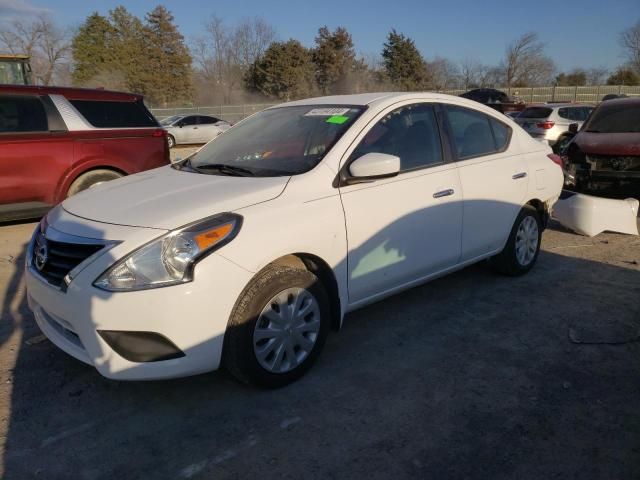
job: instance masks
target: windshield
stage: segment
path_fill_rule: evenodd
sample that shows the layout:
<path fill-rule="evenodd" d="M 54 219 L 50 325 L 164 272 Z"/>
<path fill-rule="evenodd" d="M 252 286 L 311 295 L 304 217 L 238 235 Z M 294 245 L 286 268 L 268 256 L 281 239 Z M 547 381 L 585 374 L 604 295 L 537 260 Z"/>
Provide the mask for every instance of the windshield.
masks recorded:
<path fill-rule="evenodd" d="M 310 170 L 318 164 L 335 143 L 366 108 L 361 106 L 349 106 L 305 105 L 269 109 L 258 113 L 232 128 L 208 144 L 188 159 L 187 165 L 204 173 L 214 173 L 229 172 L 229 168 L 221 170 L 221 166 L 249 171 L 253 176 L 287 176 L 303 173 Z"/>
<path fill-rule="evenodd" d="M 610 104 L 603 104 L 593 112 L 585 128 L 586 132 L 609 133 L 626 133 L 631 132 L 636 133 L 640 133 L 640 105 L 636 102 L 629 102 L 623 101 Z"/>
<path fill-rule="evenodd" d="M 169 117 L 168 117 L 160 121 L 160 125 L 164 126 L 168 126 L 172 124 L 176 121 L 183 117 L 184 116 L 178 115 L 174 115 Z"/>

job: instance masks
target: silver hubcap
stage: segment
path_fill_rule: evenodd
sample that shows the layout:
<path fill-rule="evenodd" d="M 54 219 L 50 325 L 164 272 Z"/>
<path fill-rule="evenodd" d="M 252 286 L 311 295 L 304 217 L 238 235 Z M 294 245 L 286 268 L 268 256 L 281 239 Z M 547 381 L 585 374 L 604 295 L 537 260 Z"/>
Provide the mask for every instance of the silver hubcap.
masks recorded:
<path fill-rule="evenodd" d="M 302 288 L 295 287 L 284 290 L 273 297 L 263 309 L 256 323 L 253 337 L 254 353 L 260 365 L 269 372 L 276 373 L 286 373 L 301 364 L 311 352 L 317 340 L 320 328 L 320 311 L 318 303 L 314 296 L 308 291 Z"/>
<path fill-rule="evenodd" d="M 516 257 L 520 265 L 527 266 L 533 261 L 538 247 L 538 240 L 539 232 L 538 225 L 534 217 L 528 216 L 523 219 L 518 228 L 516 236 Z"/>

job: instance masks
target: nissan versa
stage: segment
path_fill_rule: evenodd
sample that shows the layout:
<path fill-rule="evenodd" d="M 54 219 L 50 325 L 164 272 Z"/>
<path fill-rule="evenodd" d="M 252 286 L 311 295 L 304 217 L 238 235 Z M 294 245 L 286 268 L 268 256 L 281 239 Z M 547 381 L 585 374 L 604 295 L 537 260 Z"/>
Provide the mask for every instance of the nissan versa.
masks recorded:
<path fill-rule="evenodd" d="M 42 331 L 57 346 L 112 379 L 130 380 L 170 378 L 206 372 L 223 366 L 239 379 L 267 387 L 283 386 L 301 376 L 318 357 L 331 327 L 339 327 L 346 312 L 484 259 L 505 275 L 525 274 L 536 263 L 542 232 L 564 181 L 558 157 L 504 115 L 479 103 L 456 97 L 426 93 L 386 93 L 316 98 L 279 105 L 247 118 L 182 162 L 106 183 L 67 199 L 44 218 L 30 241 L 26 271 L 29 304 Z"/>

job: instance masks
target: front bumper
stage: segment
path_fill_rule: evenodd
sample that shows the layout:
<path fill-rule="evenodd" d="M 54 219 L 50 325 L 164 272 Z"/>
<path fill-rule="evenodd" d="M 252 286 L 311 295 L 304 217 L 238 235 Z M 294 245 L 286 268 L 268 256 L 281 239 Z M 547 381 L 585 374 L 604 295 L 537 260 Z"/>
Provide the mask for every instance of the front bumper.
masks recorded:
<path fill-rule="evenodd" d="M 84 267 L 68 286 L 65 292 L 47 283 L 28 261 L 25 274 L 29 305 L 42 332 L 58 347 L 72 356 L 94 367 L 105 377 L 120 380 L 147 380 L 173 378 L 196 374 L 217 369 L 220 363 L 224 336 L 228 320 L 236 300 L 250 279 L 252 274 L 214 252 L 196 265 L 194 281 L 184 284 L 144 291 L 111 293 L 95 288 L 91 284 L 114 260 L 121 257 L 142 243 L 125 241 Z M 167 339 L 184 354 L 178 358 L 146 362 L 129 361 L 112 348 L 97 331 L 101 330 L 125 332 L 152 332 Z M 154 232 L 144 232 L 149 236 L 158 236 L 160 232 Z"/>

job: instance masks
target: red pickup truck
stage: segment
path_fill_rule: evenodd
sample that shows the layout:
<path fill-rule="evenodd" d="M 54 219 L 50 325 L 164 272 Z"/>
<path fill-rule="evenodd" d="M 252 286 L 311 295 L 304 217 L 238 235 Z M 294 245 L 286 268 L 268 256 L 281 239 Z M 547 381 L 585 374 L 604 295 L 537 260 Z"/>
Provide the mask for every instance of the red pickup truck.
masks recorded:
<path fill-rule="evenodd" d="M 0 85 L 0 221 L 37 217 L 67 197 L 97 184 L 123 176 L 170 164 L 166 133 L 145 106 L 141 95 L 101 90 L 53 87 Z"/>

